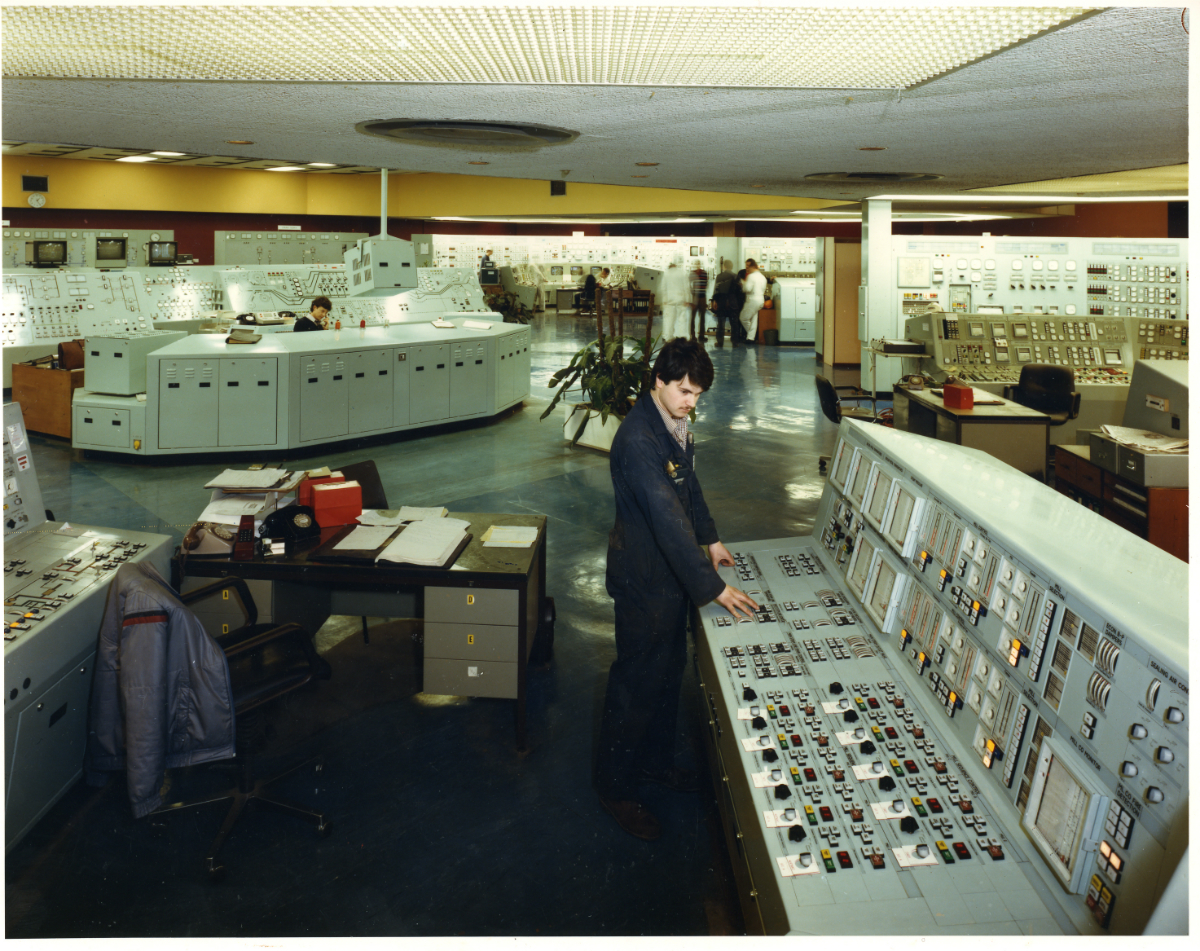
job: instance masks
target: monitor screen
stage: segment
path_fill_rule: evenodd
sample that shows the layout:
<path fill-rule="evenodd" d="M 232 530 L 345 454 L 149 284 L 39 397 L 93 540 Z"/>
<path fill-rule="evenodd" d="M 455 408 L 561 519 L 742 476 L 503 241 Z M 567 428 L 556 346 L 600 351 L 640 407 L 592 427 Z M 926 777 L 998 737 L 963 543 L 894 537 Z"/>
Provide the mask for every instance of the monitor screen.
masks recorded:
<path fill-rule="evenodd" d="M 873 526 L 880 528 L 886 511 L 893 480 L 877 468 L 876 468 L 872 477 L 873 488 L 867 510 L 867 517 Z"/>
<path fill-rule="evenodd" d="M 837 447 L 834 458 L 834 464 L 830 472 L 829 479 L 839 488 L 845 489 L 847 476 L 850 469 L 850 464 L 854 454 L 853 447 L 844 440 L 841 440 Z"/>
<path fill-rule="evenodd" d="M 864 536 L 860 535 L 858 547 L 855 552 L 855 559 L 850 571 L 848 582 L 852 590 L 862 598 L 863 589 L 876 551 L 874 547 Z"/>
<path fill-rule="evenodd" d="M 858 467 L 854 477 L 853 485 L 849 493 L 852 500 L 856 503 L 861 504 L 864 498 L 871 469 L 868 459 L 860 457 L 858 463 Z"/>
<path fill-rule="evenodd" d="M 602 268 L 594 265 L 591 269 L 591 274 L 595 276 L 599 276 L 602 272 Z"/>
<path fill-rule="evenodd" d="M 1079 861 L 1085 857 L 1084 847 L 1097 822 L 1097 812 L 1106 802 L 1102 791 L 1094 781 L 1089 781 L 1083 769 L 1075 767 L 1068 756 L 1050 736 L 1042 742 L 1033 787 L 1022 824 L 1055 874 L 1069 887 L 1073 887 L 1088 871 L 1089 863 Z"/>
<path fill-rule="evenodd" d="M 882 627 L 886 619 L 897 577 L 897 573 L 884 559 L 880 565 L 872 591 L 863 599 L 869 611 Z"/>
<path fill-rule="evenodd" d="M 32 251 L 32 261 L 35 267 L 53 267 L 67 264 L 67 241 L 34 241 Z"/>
<path fill-rule="evenodd" d="M 903 486 L 897 485 L 895 492 L 895 502 L 890 520 L 885 532 L 885 537 L 899 550 L 903 553 L 904 544 L 907 537 L 912 523 L 916 501 L 915 497 Z"/>
<path fill-rule="evenodd" d="M 551 266 L 550 271 L 551 276 L 561 276 L 563 273 L 563 266 Z"/>
<path fill-rule="evenodd" d="M 126 258 L 127 238 L 97 238 L 95 246 L 95 258 L 98 265 L 102 262 L 124 262 Z"/>
<path fill-rule="evenodd" d="M 177 243 L 173 241 L 153 241 L 148 244 L 148 262 L 150 266 L 165 266 L 174 265 L 177 260 Z"/>
<path fill-rule="evenodd" d="M 573 265 L 570 268 L 570 275 L 577 277 L 583 275 L 583 266 Z"/>

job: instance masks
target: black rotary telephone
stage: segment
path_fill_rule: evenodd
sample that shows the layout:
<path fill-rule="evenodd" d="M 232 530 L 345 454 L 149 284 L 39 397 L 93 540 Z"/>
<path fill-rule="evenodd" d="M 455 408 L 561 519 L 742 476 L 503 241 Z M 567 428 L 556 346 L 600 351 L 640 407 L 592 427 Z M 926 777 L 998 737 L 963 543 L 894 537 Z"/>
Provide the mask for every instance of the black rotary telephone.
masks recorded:
<path fill-rule="evenodd" d="M 319 537 L 320 529 L 312 507 L 300 505 L 290 505 L 271 513 L 263 519 L 260 531 L 261 537 L 271 539 L 282 539 L 289 543 Z"/>

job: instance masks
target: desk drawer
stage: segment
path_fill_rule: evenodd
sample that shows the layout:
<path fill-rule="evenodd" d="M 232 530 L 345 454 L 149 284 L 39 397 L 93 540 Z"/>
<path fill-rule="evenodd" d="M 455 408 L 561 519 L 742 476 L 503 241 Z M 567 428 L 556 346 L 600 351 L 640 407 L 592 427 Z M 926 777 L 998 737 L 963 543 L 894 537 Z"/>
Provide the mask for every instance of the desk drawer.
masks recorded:
<path fill-rule="evenodd" d="M 425 622 L 453 622 L 469 624 L 502 625 L 517 626 L 519 622 L 519 592 L 515 589 L 496 589 L 429 586 L 425 588 Z"/>
<path fill-rule="evenodd" d="M 515 662 L 518 655 L 518 631 L 517 627 L 439 622 L 426 620 L 424 626 L 425 657 L 454 658 L 466 660 L 486 660 Z"/>
<path fill-rule="evenodd" d="M 423 689 L 425 693 L 464 696 L 516 699 L 518 695 L 518 669 L 516 663 L 434 658 L 426 656 L 424 662 L 424 682 Z"/>

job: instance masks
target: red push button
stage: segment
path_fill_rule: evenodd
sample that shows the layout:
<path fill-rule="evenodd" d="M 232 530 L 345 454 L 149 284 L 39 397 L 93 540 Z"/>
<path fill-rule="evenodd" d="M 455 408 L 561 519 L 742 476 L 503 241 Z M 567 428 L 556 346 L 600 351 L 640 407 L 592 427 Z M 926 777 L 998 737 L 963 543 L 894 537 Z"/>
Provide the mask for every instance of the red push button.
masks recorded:
<path fill-rule="evenodd" d="M 952 846 L 956 855 L 961 859 L 966 860 L 971 858 L 971 854 L 966 844 L 962 842 L 953 842 Z"/>
<path fill-rule="evenodd" d="M 832 822 L 834 817 L 831 808 L 828 806 L 823 805 L 819 807 L 819 811 L 822 821 L 828 822 Z"/>
<path fill-rule="evenodd" d="M 944 810 L 937 798 L 927 798 L 925 801 L 926 805 L 931 812 L 935 814 L 941 814 Z"/>
<path fill-rule="evenodd" d="M 817 778 L 815 770 L 809 767 L 805 767 L 804 772 L 805 780 L 809 782 L 815 782 Z"/>
<path fill-rule="evenodd" d="M 851 859 L 847 851 L 840 851 L 836 853 L 838 861 L 842 868 L 846 869 L 850 869 L 853 867 Z"/>
<path fill-rule="evenodd" d="M 917 764 L 912 759 L 903 761 L 903 764 L 906 770 L 911 774 L 919 772 Z"/>

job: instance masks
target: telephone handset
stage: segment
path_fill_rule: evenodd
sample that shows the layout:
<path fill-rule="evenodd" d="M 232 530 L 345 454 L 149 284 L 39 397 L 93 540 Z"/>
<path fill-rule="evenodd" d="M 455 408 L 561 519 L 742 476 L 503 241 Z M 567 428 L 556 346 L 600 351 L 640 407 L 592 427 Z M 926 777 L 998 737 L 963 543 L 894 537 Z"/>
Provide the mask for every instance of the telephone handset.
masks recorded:
<path fill-rule="evenodd" d="M 235 560 L 251 560 L 254 554 L 255 546 L 254 519 L 252 515 L 243 515 L 240 519 L 231 557 Z"/>
<path fill-rule="evenodd" d="M 196 522 L 187 532 L 182 542 L 182 550 L 185 555 L 208 556 L 227 556 L 232 552 L 235 532 L 229 526 L 210 522 Z"/>
<path fill-rule="evenodd" d="M 313 509 L 304 505 L 290 505 L 268 514 L 263 521 L 260 533 L 263 538 L 282 539 L 289 543 L 319 536 L 320 532 Z"/>

